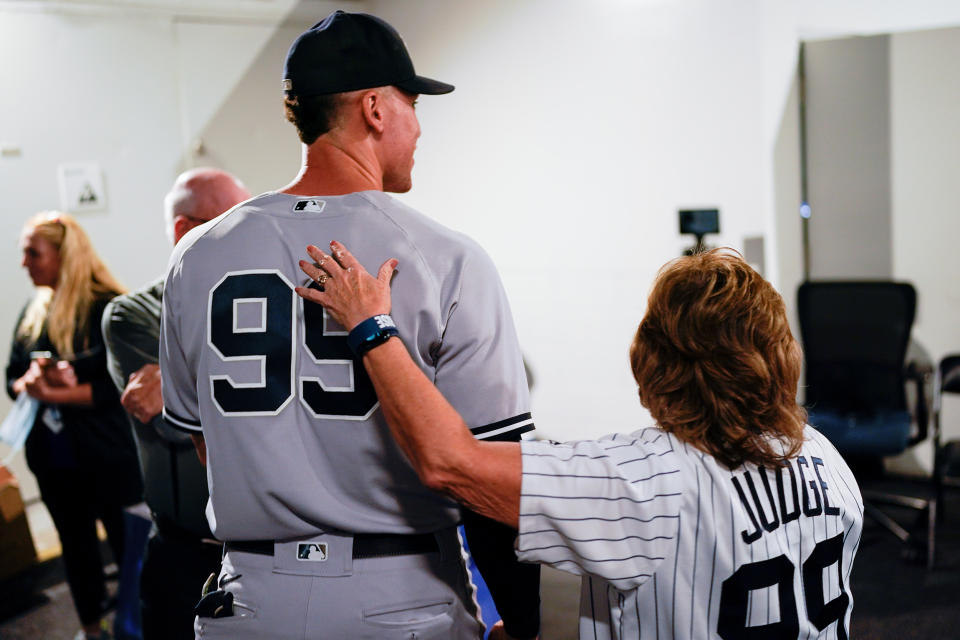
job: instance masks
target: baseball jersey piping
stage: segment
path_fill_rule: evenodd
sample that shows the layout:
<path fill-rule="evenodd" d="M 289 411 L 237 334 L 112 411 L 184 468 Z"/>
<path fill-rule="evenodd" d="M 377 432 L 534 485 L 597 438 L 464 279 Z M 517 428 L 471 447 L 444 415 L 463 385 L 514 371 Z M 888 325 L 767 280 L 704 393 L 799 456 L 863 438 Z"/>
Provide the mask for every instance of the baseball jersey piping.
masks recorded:
<path fill-rule="evenodd" d="M 531 413 L 527 412 L 516 416 L 485 425 L 471 428 L 470 430 L 476 439 L 492 439 L 504 433 L 513 432 L 518 434 L 530 431 L 535 428 Z"/>
<path fill-rule="evenodd" d="M 200 421 L 181 417 L 171 412 L 168 408 L 164 407 L 162 411 L 163 416 L 171 425 L 179 430 L 189 433 L 198 433 L 202 432 L 202 427 Z"/>

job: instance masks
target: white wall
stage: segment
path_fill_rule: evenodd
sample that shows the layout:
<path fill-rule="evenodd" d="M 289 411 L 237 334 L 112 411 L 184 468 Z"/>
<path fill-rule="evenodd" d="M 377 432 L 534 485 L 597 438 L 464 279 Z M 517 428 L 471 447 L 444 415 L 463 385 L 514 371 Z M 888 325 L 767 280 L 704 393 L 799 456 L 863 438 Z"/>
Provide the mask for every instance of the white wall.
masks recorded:
<path fill-rule="evenodd" d="M 779 130 L 773 146 L 773 175 L 772 188 L 775 196 L 773 228 L 777 231 L 773 236 L 776 242 L 774 253 L 778 270 L 777 275 L 795 338 L 800 338 L 795 289 L 803 279 L 803 261 L 801 237 L 802 231 L 799 207 L 802 197 L 800 162 L 801 152 L 800 146 L 799 81 L 795 75 L 784 108 Z"/>
<path fill-rule="evenodd" d="M 915 0 L 908 2 L 897 0 L 796 0 L 798 35 L 804 39 L 820 39 L 854 35 L 865 35 L 927 29 L 950 25 L 960 24 L 960 5 L 954 0 Z"/>
<path fill-rule="evenodd" d="M 423 97 L 418 108 L 423 126 L 410 204 L 480 240 L 500 266 L 526 351 L 538 377 L 533 410 L 544 434 L 558 439 L 634 428 L 645 421 L 626 363 L 626 352 L 656 269 L 687 243 L 676 233 L 676 208 L 693 205 L 719 205 L 723 232 L 714 242 L 740 247 L 744 236 L 766 236 L 770 277 L 796 273 L 798 252 L 786 252 L 792 230 L 775 222 L 790 192 L 774 188 L 774 152 L 786 108 L 800 36 L 960 23 L 960 4 L 952 1 L 874 2 L 823 0 L 486 0 L 373 0 L 335 5 L 382 14 L 402 31 L 420 72 L 458 85 L 452 96 Z M 17 62 L 0 65 L 0 144 L 18 147 L 21 154 L 0 156 L 1 215 L 8 232 L 3 245 L 0 290 L 9 307 L 0 317 L 0 336 L 10 336 L 17 305 L 30 293 L 26 278 L 17 267 L 16 232 L 29 213 L 56 206 L 55 167 L 62 161 L 96 161 L 105 169 L 110 210 L 80 218 L 107 260 L 132 286 L 162 271 L 169 249 L 161 229 L 160 200 L 176 173 L 186 166 L 210 162 L 235 171 L 256 191 L 280 186 L 297 166 L 296 141 L 273 101 L 283 54 L 293 35 L 336 7 L 332 2 L 305 0 L 293 8 L 293 23 L 277 29 L 292 2 L 128 0 L 118 4 L 0 0 L 0 59 Z M 194 155 L 189 148 L 197 138 L 204 140 L 205 154 Z M 783 281 L 783 290 L 792 297 L 796 282 Z"/>
<path fill-rule="evenodd" d="M 397 26 L 408 43 L 419 72 L 458 85 L 450 96 L 423 97 L 418 107 L 423 130 L 409 203 L 480 240 L 498 264 L 512 303 L 523 347 L 535 372 L 534 414 L 543 436 L 572 438 L 636 428 L 649 419 L 639 405 L 626 354 L 656 270 L 690 243 L 677 234 L 677 207 L 712 204 L 721 207 L 721 236 L 710 241 L 740 247 L 744 236 L 764 233 L 760 60 L 757 1 L 603 2 L 530 0 L 520 3 L 374 2 L 372 7 Z"/>
<path fill-rule="evenodd" d="M 39 210 L 59 208 L 56 168 L 60 162 L 97 162 L 103 167 L 109 210 L 79 217 L 107 264 L 128 284 L 136 284 L 162 269 L 168 250 L 160 215 L 160 202 L 173 174 L 179 156 L 175 60 L 163 53 L 171 50 L 172 26 L 149 17 L 130 17 L 119 21 L 106 16 L 71 15 L 5 11 L 0 22 L 0 84 L 4 95 L 0 107 L 3 144 L 19 147 L 21 155 L 0 157 L 0 190 L 4 195 L 4 207 L 0 209 L 5 235 L 0 256 L 5 277 L 0 278 L 0 295 L 7 303 L 0 317 L 1 355 L 5 364 L 17 312 L 32 290 L 24 273 L 19 270 L 18 234 L 25 218 Z M 37 493 L 20 461 L 13 467 L 28 499 Z M 138 51 L 136 66 L 121 52 Z M 9 406 L 3 393 L 3 407 Z"/>
<path fill-rule="evenodd" d="M 808 196 L 812 212 L 809 222 L 810 258 L 810 277 L 814 279 L 850 279 L 871 278 L 888 279 L 892 277 L 889 74 L 889 36 L 878 35 L 807 43 L 806 48 Z"/>
<path fill-rule="evenodd" d="M 202 122 L 204 127 L 196 132 L 194 141 L 202 142 L 203 151 L 192 158 L 195 163 L 217 166 L 243 177 L 250 191 L 255 194 L 278 188 L 290 182 L 300 167 L 301 145 L 291 124 L 285 120 L 280 84 L 283 61 L 291 43 L 300 33 L 313 24 L 313 21 L 292 25 L 286 24 L 274 29 L 256 56 L 244 70 L 244 75 L 225 92 L 220 95 L 216 106 Z"/>
<path fill-rule="evenodd" d="M 740 247 L 744 236 L 756 233 L 767 237 L 769 275 L 792 305 L 800 275 L 797 183 L 786 178 L 775 191 L 775 151 L 783 158 L 797 148 L 780 126 L 795 130 L 795 101 L 788 103 L 799 41 L 804 37 L 873 32 L 960 22 L 960 5 L 942 0 L 910 3 L 846 1 L 813 2 L 564 0 L 463 2 L 378 0 L 369 5 L 402 31 L 420 71 L 459 85 L 452 96 L 423 98 L 419 108 L 424 128 L 410 202 L 431 215 L 478 238 L 496 259 L 510 295 L 524 347 L 539 377 L 533 405 L 540 429 L 550 437 L 569 438 L 628 428 L 647 419 L 637 403 L 624 355 L 655 269 L 684 246 L 674 227 L 677 206 L 713 203 L 721 207 L 723 233 L 718 243 Z M 884 248 L 889 271 L 889 234 Z"/>
<path fill-rule="evenodd" d="M 783 2 L 772 2 L 765 6 L 765 53 L 768 57 L 765 91 L 768 119 L 766 130 L 765 148 L 774 148 L 784 136 L 792 136 L 797 126 L 789 120 L 795 116 L 786 115 L 788 88 L 795 74 L 796 59 L 800 41 L 887 33 L 960 25 L 960 4 L 954 0 L 916 0 L 908 3 L 894 0 L 788 0 Z M 796 186 L 788 182 L 780 185 L 790 159 L 780 156 L 771 172 L 771 183 L 777 191 L 770 200 L 772 211 L 768 228 L 780 247 L 800 243 L 800 227 L 796 219 L 798 215 L 798 202 L 791 202 L 787 192 Z M 771 271 L 774 283 L 785 296 L 793 297 L 802 279 L 802 253 L 798 251 L 776 253 Z"/>
<path fill-rule="evenodd" d="M 891 110 L 893 234 L 893 265 L 895 278 L 912 281 L 918 288 L 918 309 L 913 337 L 930 352 L 935 362 L 947 354 L 960 352 L 960 254 L 956 247 L 960 236 L 960 178 L 960 122 L 957 117 L 960 107 L 960 28 L 893 35 L 891 39 Z M 944 438 L 960 438 L 960 411 L 945 412 L 952 418 L 944 422 Z M 928 451 L 925 447 L 920 454 L 929 469 Z M 946 409 L 960 409 L 956 403 Z"/>
<path fill-rule="evenodd" d="M 248 70 L 293 4 L 286 0 L 265 10 L 254 0 L 227 3 L 225 11 L 209 0 L 167 11 L 157 2 L 64 5 L 46 2 L 0 3 L 0 138 L 0 191 L 4 196 L 0 219 L 7 233 L 0 241 L 0 299 L 8 301 L 0 318 L 0 361 L 5 363 L 18 309 L 33 291 L 19 266 L 18 236 L 24 220 L 37 211 L 59 208 L 56 168 L 62 162 L 94 162 L 102 166 L 108 205 L 104 211 L 77 215 L 104 260 L 127 287 L 136 287 L 163 272 L 170 249 L 162 221 L 162 199 L 174 178 L 184 168 L 215 160 L 190 154 L 191 142 L 202 134 L 238 82 L 244 78 L 255 101 L 257 91 L 270 93 L 280 103 L 279 81 L 282 58 L 274 61 L 273 72 L 250 81 Z M 20 455 L 13 466 L 28 499 L 37 493 Z M 269 144 L 248 151 L 265 166 L 274 166 Z M 255 189 L 263 183 L 251 174 L 238 174 Z M 295 138 L 288 148 L 296 156 L 287 164 L 297 167 L 298 147 Z M 232 108 L 244 111 L 248 99 L 236 96 Z M 4 393 L 0 396 L 0 416 L 11 406 Z M 331 4 L 310 3 L 325 13 Z M 237 137 L 251 137 L 250 127 Z M 218 10 L 224 17 L 210 16 Z"/>

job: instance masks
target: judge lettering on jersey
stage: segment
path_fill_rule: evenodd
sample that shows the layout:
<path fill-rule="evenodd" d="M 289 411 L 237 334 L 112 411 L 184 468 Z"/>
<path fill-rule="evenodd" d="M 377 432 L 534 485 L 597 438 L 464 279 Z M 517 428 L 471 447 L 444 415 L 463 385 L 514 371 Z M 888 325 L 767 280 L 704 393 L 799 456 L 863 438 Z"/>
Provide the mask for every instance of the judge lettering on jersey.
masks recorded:
<path fill-rule="evenodd" d="M 358 345 L 393 434 L 426 485 L 450 495 L 478 512 L 518 528 L 517 557 L 582 575 L 580 638 L 847 638 L 851 614 L 850 571 L 861 534 L 863 514 L 861 495 L 850 470 L 829 441 L 805 423 L 805 413 L 795 400 L 803 354 L 790 332 L 782 299 L 764 279 L 731 251 L 717 250 L 672 261 L 659 272 L 629 354 L 641 402 L 657 420 L 657 426 L 594 441 L 497 443 L 475 441 L 459 416 L 409 359 L 403 342 L 370 331 L 369 317 L 391 312 L 390 281 L 397 260 L 385 261 L 376 279 L 365 272 L 342 244 L 331 243 L 332 258 L 312 245 L 307 251 L 316 263 L 301 260 L 301 267 L 310 277 L 324 279 L 324 290 L 298 288 L 301 297 L 322 304 L 351 334 L 351 342 Z"/>

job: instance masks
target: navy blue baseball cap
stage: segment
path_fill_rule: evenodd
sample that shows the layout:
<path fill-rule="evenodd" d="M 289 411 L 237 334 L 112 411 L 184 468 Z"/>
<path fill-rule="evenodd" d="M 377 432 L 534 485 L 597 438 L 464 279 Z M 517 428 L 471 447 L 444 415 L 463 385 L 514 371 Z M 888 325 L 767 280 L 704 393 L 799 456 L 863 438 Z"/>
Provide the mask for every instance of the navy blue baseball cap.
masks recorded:
<path fill-rule="evenodd" d="M 336 11 L 297 38 L 289 50 L 284 67 L 283 88 L 287 95 L 302 96 L 322 95 L 392 85 L 414 94 L 445 94 L 454 90 L 454 86 L 417 75 L 402 39 L 394 28 L 378 17 L 367 14 Z"/>

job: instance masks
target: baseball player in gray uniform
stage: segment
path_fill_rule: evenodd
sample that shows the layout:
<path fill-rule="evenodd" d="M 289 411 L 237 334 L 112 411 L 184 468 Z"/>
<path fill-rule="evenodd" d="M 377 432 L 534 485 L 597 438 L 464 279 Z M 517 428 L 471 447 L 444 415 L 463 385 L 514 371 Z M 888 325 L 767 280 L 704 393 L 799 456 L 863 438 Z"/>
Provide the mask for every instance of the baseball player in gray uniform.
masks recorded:
<path fill-rule="evenodd" d="M 348 345 L 347 333 L 318 306 L 301 302 L 293 289 L 310 284 L 297 265 L 306 238 L 346 238 L 359 259 L 373 266 L 385 253 L 403 256 L 406 267 L 397 275 L 395 320 L 411 343 L 413 359 L 470 423 L 475 438 L 514 439 L 533 428 L 523 364 L 507 301 L 494 265 L 476 242 L 427 218 L 383 193 L 408 191 L 419 125 L 413 108 L 418 94 L 443 94 L 454 87 L 416 75 L 400 37 L 389 25 L 374 16 L 336 12 L 299 37 L 288 54 L 284 79 L 287 112 L 305 145 L 303 170 L 288 187 L 253 198 L 184 237 L 172 255 L 164 293 L 160 359 L 165 418 L 193 435 L 206 460 L 210 497 L 207 514 L 214 535 L 227 543 L 221 574 L 197 608 L 196 633 L 201 638 L 477 638 L 482 631 L 455 528 L 462 515 L 458 504 L 426 488 L 390 436 L 370 380 Z M 539 566 L 518 563 L 512 548 L 515 531 L 491 521 L 500 530 L 470 541 L 472 548 L 502 542 L 494 572 L 519 594 L 501 591 L 497 604 L 510 637 L 537 635 Z"/>
<path fill-rule="evenodd" d="M 745 638 L 847 638 L 852 607 L 850 573 L 862 530 L 863 506 L 857 483 L 843 459 L 822 435 L 805 424 L 805 413 L 795 402 L 802 355 L 791 334 L 781 296 L 738 256 L 719 250 L 678 259 L 660 271 L 630 353 L 641 400 L 659 424 L 632 434 L 580 442 L 479 443 L 470 437 L 463 420 L 410 359 L 401 340 L 371 338 L 370 318 L 389 324 L 390 277 L 397 260 L 385 262 L 373 279 L 342 245 L 334 243 L 331 257 L 312 245 L 307 250 L 317 263 L 301 262 L 306 274 L 325 281 L 325 291 L 299 287 L 301 297 L 324 305 L 349 333 L 361 353 L 392 431 L 425 483 L 488 515 L 519 528 L 518 557 L 582 575 L 580 638 L 674 638 L 739 640 Z"/>

